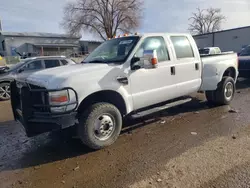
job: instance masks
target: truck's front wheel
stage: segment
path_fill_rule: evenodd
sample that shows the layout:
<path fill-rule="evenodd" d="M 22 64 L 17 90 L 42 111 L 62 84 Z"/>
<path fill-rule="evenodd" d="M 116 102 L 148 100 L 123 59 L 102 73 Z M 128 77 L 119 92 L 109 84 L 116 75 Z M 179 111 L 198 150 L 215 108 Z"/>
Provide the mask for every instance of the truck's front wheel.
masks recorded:
<path fill-rule="evenodd" d="M 122 126 L 122 117 L 120 112 L 114 105 L 107 103 L 96 103 L 90 107 L 80 115 L 78 129 L 78 134 L 83 143 L 89 147 L 93 149 L 101 149 L 110 145 L 114 143 L 118 137 L 120 133 Z"/>

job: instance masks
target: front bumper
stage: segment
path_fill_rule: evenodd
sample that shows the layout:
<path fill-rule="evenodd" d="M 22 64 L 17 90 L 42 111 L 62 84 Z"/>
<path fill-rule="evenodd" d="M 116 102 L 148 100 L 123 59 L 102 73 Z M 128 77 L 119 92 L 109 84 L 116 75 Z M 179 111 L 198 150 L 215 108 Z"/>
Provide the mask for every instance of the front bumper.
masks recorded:
<path fill-rule="evenodd" d="M 76 110 L 77 106 L 78 102 L 77 101 L 74 103 L 76 106 L 73 110 L 63 113 L 53 113 L 50 111 L 50 107 L 55 107 L 48 104 L 47 96 L 49 91 L 56 91 L 54 90 L 48 90 L 35 86 L 35 89 L 29 85 L 25 83 L 21 83 L 18 88 L 15 80 L 11 84 L 11 100 L 12 108 L 15 120 L 21 123 L 25 129 L 27 136 L 30 137 L 46 132 L 67 128 L 75 125 L 77 121 L 76 114 L 77 114 Z M 72 89 L 71 87 L 67 89 Z"/>

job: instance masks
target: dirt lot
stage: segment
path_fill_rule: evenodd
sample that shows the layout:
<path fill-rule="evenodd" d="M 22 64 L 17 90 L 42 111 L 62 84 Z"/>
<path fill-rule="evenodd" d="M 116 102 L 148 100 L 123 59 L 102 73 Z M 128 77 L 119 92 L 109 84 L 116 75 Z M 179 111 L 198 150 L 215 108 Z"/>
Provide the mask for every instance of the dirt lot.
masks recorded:
<path fill-rule="evenodd" d="M 109 188 L 170 187 L 182 188 L 215 187 L 238 187 L 245 188 L 250 187 L 250 119 L 249 113 L 250 105 L 250 80 L 243 80 L 237 84 L 238 90 L 232 105 L 213 108 L 207 106 L 202 95 L 198 95 L 193 101 L 187 104 L 155 114 L 151 116 L 128 121 L 126 127 L 116 143 L 110 147 L 99 151 L 93 151 L 83 146 L 78 140 L 65 138 L 62 134 L 46 134 L 31 138 L 26 137 L 20 125 L 14 122 L 10 108 L 9 102 L 0 102 L 0 187 L 21 187 L 25 188 L 32 187 L 40 188 L 59 187 L 75 188 L 80 187 L 94 188 L 105 187 Z M 231 108 L 237 110 L 229 112 Z"/>

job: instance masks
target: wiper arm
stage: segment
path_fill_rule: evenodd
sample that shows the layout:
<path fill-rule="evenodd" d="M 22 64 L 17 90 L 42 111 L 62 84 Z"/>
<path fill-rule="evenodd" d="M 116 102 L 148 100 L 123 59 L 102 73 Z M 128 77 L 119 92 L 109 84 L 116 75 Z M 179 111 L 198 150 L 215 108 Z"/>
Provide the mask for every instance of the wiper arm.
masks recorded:
<path fill-rule="evenodd" d="M 94 60 L 87 62 L 88 63 L 108 63 L 106 61 L 102 60 Z"/>

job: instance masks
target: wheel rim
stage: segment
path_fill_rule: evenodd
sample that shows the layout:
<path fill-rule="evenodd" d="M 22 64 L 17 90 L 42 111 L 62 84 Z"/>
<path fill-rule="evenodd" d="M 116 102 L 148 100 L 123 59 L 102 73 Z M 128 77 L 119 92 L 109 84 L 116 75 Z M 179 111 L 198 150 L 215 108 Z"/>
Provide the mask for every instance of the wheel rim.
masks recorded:
<path fill-rule="evenodd" d="M 95 137 L 99 140 L 104 141 L 108 140 L 112 135 L 115 129 L 114 117 L 112 115 L 108 114 L 102 114 L 97 118 L 95 122 L 94 133 Z"/>
<path fill-rule="evenodd" d="M 0 98 L 3 99 L 9 99 L 10 97 L 10 88 L 9 84 L 5 84 L 7 85 L 0 86 Z"/>
<path fill-rule="evenodd" d="M 234 87 L 232 83 L 230 82 L 228 82 L 225 87 L 224 94 L 225 97 L 228 101 L 232 99 L 231 98 L 233 97 L 234 90 Z"/>

